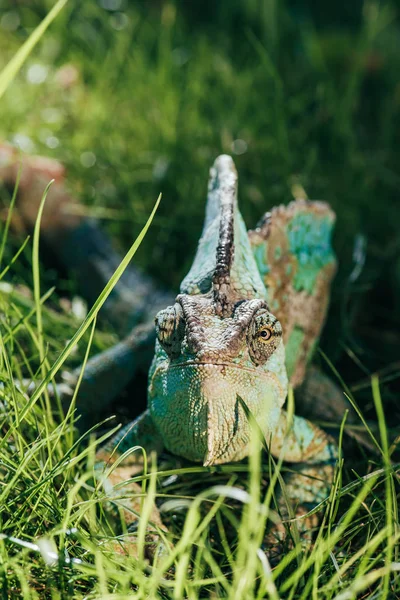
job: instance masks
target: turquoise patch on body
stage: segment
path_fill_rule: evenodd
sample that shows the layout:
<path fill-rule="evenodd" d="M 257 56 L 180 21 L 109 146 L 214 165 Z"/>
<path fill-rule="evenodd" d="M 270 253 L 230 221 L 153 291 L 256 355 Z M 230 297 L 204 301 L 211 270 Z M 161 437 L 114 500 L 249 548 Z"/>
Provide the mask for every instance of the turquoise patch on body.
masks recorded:
<path fill-rule="evenodd" d="M 321 270 L 328 264 L 334 261 L 334 257 L 330 242 L 333 223 L 329 217 L 319 218 L 312 214 L 308 213 L 300 213 L 294 217 L 292 221 L 288 224 L 288 235 L 290 251 L 297 259 L 298 268 L 293 280 L 293 286 L 296 291 L 300 291 L 304 290 L 311 295 L 315 288 L 317 278 Z"/>
<path fill-rule="evenodd" d="M 304 334 L 303 330 L 295 326 L 288 339 L 285 345 L 285 361 L 287 372 L 289 379 L 290 379 L 294 372 L 302 345 L 304 340 Z"/>
<path fill-rule="evenodd" d="M 277 299 L 273 299 L 272 304 L 272 306 L 271 306 L 273 310 L 278 310 L 280 305 L 278 300 Z"/>
<path fill-rule="evenodd" d="M 261 276 L 263 277 L 270 272 L 270 268 L 266 262 L 266 243 L 265 241 L 252 248 L 254 257 L 256 262 L 257 268 Z"/>

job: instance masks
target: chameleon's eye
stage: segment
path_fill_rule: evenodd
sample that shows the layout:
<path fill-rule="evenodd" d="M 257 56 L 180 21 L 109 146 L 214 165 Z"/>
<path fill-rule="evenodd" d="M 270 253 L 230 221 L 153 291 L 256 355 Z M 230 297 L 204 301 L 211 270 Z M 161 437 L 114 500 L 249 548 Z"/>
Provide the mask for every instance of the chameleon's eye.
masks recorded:
<path fill-rule="evenodd" d="M 185 327 L 184 322 L 183 312 L 180 304 L 176 303 L 176 304 L 160 311 L 155 318 L 156 332 L 159 342 L 170 358 L 176 358 L 180 355 L 182 339 L 183 341 Z"/>
<path fill-rule="evenodd" d="M 273 334 L 271 328 L 267 326 L 264 326 L 259 330 L 258 335 L 260 341 L 264 343 L 269 341 L 270 340 L 271 340 Z"/>
<path fill-rule="evenodd" d="M 250 324 L 247 336 L 247 342 L 251 359 L 256 365 L 260 365 L 266 362 L 276 349 L 282 336 L 282 329 L 278 320 L 270 313 L 266 309 L 257 313 Z"/>

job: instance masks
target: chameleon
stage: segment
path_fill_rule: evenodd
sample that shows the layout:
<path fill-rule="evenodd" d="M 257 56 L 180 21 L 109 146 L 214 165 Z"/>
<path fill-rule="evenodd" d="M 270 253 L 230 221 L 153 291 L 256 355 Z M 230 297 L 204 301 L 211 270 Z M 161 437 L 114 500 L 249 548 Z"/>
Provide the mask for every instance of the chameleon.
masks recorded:
<path fill-rule="evenodd" d="M 158 291 L 144 275 L 130 268 L 106 305 L 106 315 L 121 331 L 130 332 L 118 345 L 90 360 L 82 381 L 80 400 L 83 412 L 108 404 L 154 353 L 148 373 L 147 409 L 135 420 L 122 428 L 97 454 L 96 473 L 105 472 L 115 463 L 108 482 L 114 486 L 130 478 L 137 456 L 125 452 L 135 446 L 159 453 L 164 449 L 177 456 L 208 466 L 243 460 L 249 455 L 253 431 L 248 412 L 253 416 L 273 456 L 301 466 L 301 472 L 292 472 L 285 476 L 285 500 L 280 495 L 278 502 L 282 515 L 287 516 L 287 499 L 292 506 L 295 515 L 302 516 L 328 496 L 334 475 L 338 452 L 335 440 L 306 418 L 296 415 L 290 420 L 284 406 L 290 384 L 303 398 L 302 390 L 311 391 L 305 403 L 322 413 L 334 396 L 336 419 L 344 408 L 342 395 L 329 384 L 327 378 L 310 365 L 327 312 L 330 287 L 337 266 L 330 240 L 336 215 L 326 203 L 299 199 L 266 213 L 254 230 L 247 231 L 238 206 L 238 176 L 232 158 L 224 154 L 217 158 L 210 171 L 205 222 L 192 267 L 182 282 L 177 296 Z M 85 296 L 94 297 L 120 260 L 106 236 L 91 221 L 63 216 L 63 207 L 70 202 L 55 185 L 54 198 L 49 197 L 51 218 L 42 235 L 63 262 L 77 271 Z M 128 524 L 136 520 L 138 487 L 129 483 L 132 499 L 126 498 L 124 516 Z M 3 167 L 3 181 L 14 180 L 8 159 L 7 170 Z M 156 510 L 152 521 L 164 527 Z M 324 383 L 316 387 L 310 384 L 316 376 Z M 277 529 L 278 540 L 285 536 L 283 527 Z M 312 522 L 306 519 L 302 521 L 305 532 Z M 52 168 L 50 163 L 41 172 L 48 175 Z M 70 384 L 76 381 L 77 373 L 70 376 Z M 327 392 L 318 399 L 317 389 Z M 155 328 L 150 320 L 155 311 Z"/>

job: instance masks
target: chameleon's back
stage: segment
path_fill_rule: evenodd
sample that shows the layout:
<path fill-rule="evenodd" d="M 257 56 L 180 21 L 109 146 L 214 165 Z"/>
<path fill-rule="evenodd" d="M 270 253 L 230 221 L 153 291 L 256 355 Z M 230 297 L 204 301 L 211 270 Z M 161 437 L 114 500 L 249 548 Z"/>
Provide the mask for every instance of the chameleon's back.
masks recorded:
<path fill-rule="evenodd" d="M 270 308 L 282 324 L 288 374 L 292 385 L 297 386 L 303 381 L 306 367 L 310 360 L 321 332 L 327 312 L 331 282 L 336 270 L 336 262 L 331 243 L 331 237 L 335 216 L 328 204 L 316 201 L 312 202 L 301 199 L 292 202 L 287 206 L 280 206 L 267 213 L 254 231 L 249 231 L 249 237 L 257 264 L 267 290 L 267 299 Z"/>

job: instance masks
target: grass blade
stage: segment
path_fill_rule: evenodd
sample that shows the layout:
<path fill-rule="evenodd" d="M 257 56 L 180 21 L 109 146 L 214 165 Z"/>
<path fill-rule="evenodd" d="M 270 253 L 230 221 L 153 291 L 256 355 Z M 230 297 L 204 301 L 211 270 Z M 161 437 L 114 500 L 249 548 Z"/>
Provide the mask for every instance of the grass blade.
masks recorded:
<path fill-rule="evenodd" d="M 58 15 L 66 4 L 68 0 L 58 0 L 58 1 L 49 12 L 46 16 L 12 58 L 0 74 L 0 100 L 3 95 L 21 68 L 23 64 L 48 27 Z"/>

